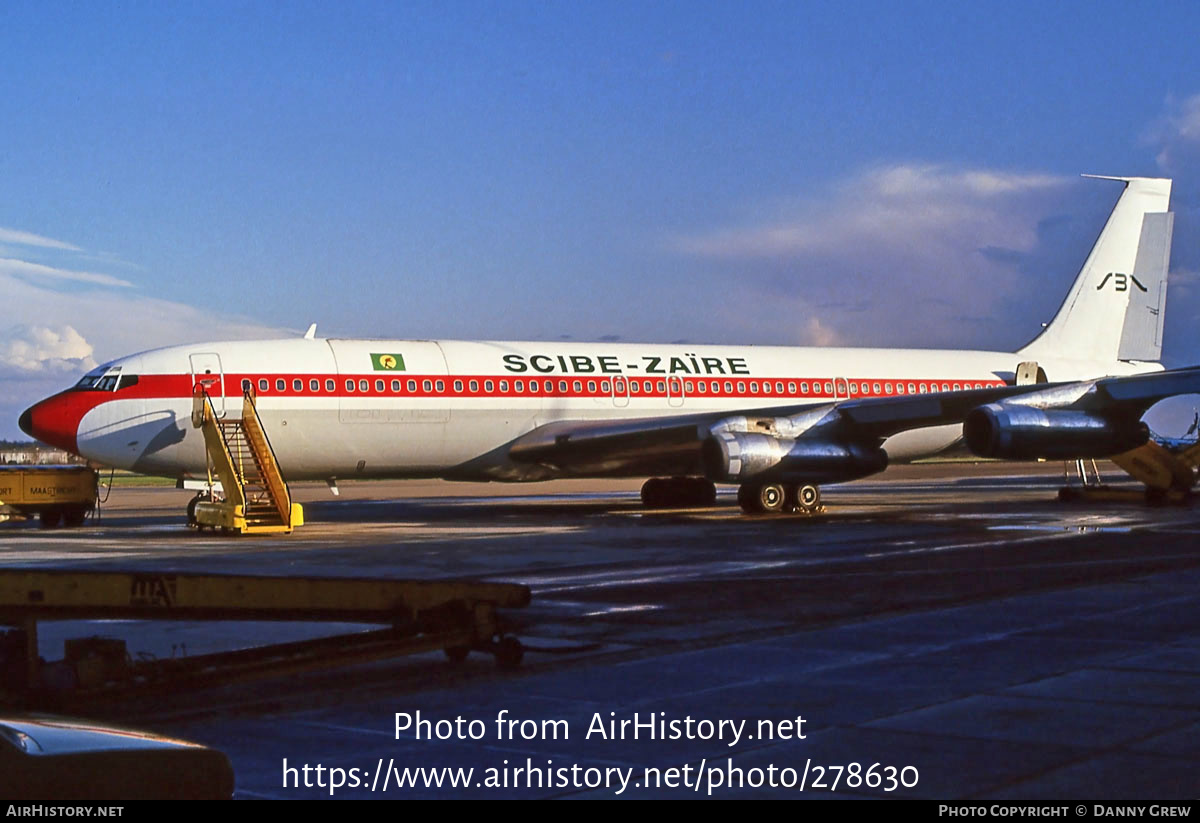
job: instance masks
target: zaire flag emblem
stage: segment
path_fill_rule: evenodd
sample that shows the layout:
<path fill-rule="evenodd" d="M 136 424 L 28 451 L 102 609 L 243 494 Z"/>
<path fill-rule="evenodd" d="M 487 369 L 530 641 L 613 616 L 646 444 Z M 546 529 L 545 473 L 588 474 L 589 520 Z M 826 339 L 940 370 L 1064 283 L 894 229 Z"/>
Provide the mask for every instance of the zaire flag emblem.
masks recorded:
<path fill-rule="evenodd" d="M 377 371 L 383 370 L 386 371 L 405 370 L 405 366 L 403 356 L 397 353 L 372 353 L 371 357 L 373 369 Z"/>

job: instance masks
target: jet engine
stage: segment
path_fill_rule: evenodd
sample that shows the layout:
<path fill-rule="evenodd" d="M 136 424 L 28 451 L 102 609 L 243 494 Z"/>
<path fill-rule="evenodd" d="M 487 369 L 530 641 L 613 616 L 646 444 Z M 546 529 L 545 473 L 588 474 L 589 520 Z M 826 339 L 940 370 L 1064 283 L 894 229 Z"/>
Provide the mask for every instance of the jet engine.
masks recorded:
<path fill-rule="evenodd" d="M 852 480 L 882 471 L 887 467 L 887 454 L 880 448 L 816 439 L 796 439 L 751 432 L 717 431 L 704 442 L 703 453 L 705 469 L 709 479 L 719 482 L 738 482 L 768 479 L 781 482 L 814 484 Z"/>
<path fill-rule="evenodd" d="M 1139 420 L 1113 419 L 1082 411 L 1043 409 L 1020 405 L 995 403 L 979 407 L 968 414 L 963 425 L 964 438 L 969 450 L 982 457 L 1020 460 L 1037 459 L 1072 459 L 1105 457 L 1124 452 L 1143 444 L 1150 438 L 1147 426 Z"/>

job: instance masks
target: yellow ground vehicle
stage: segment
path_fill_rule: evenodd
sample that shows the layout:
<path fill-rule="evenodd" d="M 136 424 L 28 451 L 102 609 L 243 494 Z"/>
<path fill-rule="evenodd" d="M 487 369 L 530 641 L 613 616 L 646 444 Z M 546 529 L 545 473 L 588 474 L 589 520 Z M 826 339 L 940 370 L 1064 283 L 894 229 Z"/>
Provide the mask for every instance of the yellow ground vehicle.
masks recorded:
<path fill-rule="evenodd" d="M 53 528 L 63 524 L 69 527 L 81 526 L 97 500 L 97 473 L 91 469 L 81 466 L 0 466 L 0 511 L 30 517 L 39 515 L 43 528 Z"/>

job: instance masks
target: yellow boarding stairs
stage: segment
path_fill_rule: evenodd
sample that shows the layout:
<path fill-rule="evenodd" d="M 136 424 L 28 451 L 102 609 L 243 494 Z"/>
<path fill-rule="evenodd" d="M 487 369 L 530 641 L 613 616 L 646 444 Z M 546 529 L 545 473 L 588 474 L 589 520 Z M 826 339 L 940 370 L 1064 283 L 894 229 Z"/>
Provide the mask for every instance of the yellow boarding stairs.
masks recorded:
<path fill-rule="evenodd" d="M 1146 485 L 1146 498 L 1152 502 L 1172 501 L 1177 503 L 1188 497 L 1197 481 L 1200 464 L 1200 443 L 1176 450 L 1169 449 L 1152 439 L 1141 446 L 1110 458 L 1112 462 Z"/>
<path fill-rule="evenodd" d="M 257 412 L 253 387 L 244 391 L 241 419 L 218 417 L 208 393 L 198 384 L 193 393 L 192 424 L 203 431 L 207 455 L 207 468 L 210 489 L 215 478 L 221 482 L 225 500 L 197 499 L 189 518 L 189 525 L 245 534 L 289 533 L 303 523 L 302 505 L 291 502 L 290 494 Z"/>

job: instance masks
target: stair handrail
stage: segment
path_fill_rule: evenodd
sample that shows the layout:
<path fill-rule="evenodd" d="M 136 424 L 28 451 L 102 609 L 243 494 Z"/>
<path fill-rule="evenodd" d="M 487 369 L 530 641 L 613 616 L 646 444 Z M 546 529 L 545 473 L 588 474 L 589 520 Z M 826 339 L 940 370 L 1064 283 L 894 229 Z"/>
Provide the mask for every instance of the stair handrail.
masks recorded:
<path fill-rule="evenodd" d="M 202 429 L 206 445 L 206 459 L 211 461 L 216 472 L 221 481 L 226 500 L 236 505 L 245 506 L 245 498 L 242 478 L 235 467 L 231 451 L 220 425 L 210 396 L 201 384 L 196 384 L 193 389 L 193 401 L 192 422 L 194 427 Z M 213 451 L 217 451 L 222 460 L 216 458 Z"/>
<path fill-rule="evenodd" d="M 270 466 L 260 466 L 260 471 L 270 490 L 281 520 L 286 524 L 291 524 L 291 501 L 289 488 L 272 445 L 266 434 L 258 414 L 254 387 L 250 385 L 245 387 L 243 394 L 243 410 L 242 415 L 243 427 L 246 431 L 246 441 L 254 448 L 254 439 L 251 435 L 251 429 L 266 445 Z"/>

